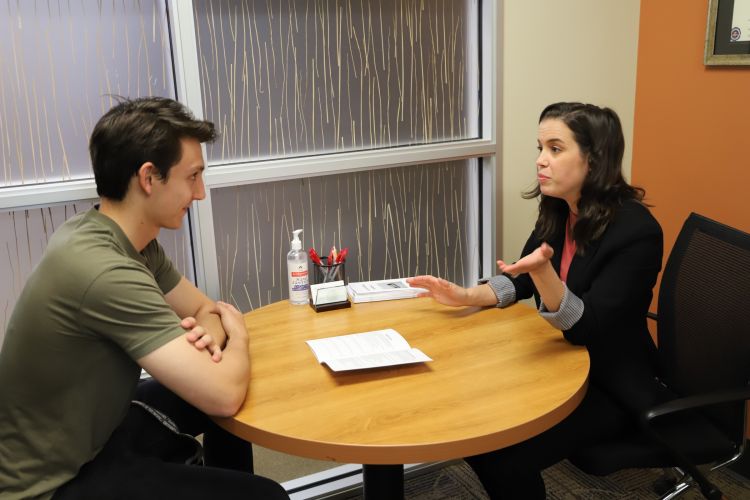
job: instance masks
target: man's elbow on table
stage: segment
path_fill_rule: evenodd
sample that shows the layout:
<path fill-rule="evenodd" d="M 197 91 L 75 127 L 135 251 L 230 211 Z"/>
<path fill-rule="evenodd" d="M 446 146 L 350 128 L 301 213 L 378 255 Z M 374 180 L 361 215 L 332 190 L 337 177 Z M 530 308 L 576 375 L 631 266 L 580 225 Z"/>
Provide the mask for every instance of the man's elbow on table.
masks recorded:
<path fill-rule="evenodd" d="M 206 401 L 205 405 L 196 406 L 207 415 L 221 417 L 231 417 L 237 413 L 245 400 L 247 385 L 242 388 L 237 388 L 230 391 L 225 387 L 218 392 L 222 393 L 219 397 L 212 401 Z"/>

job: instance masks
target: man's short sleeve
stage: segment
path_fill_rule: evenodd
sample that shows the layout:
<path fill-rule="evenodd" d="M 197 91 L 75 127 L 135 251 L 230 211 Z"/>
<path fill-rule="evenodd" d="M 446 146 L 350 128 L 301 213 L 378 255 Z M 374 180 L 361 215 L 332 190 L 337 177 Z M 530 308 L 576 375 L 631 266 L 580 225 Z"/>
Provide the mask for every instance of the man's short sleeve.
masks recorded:
<path fill-rule="evenodd" d="M 145 268 L 136 265 L 130 266 L 123 265 L 103 272 L 94 280 L 84 296 L 79 313 L 81 326 L 94 335 L 106 337 L 123 349 L 134 360 L 144 356 L 184 333 L 178 317 L 165 301 L 164 294 L 153 277 Z"/>
<path fill-rule="evenodd" d="M 174 288 L 181 281 L 182 275 L 174 267 L 171 261 L 166 255 L 163 249 L 155 238 L 146 247 L 142 253 L 146 260 L 147 265 L 162 292 L 166 294 Z"/>

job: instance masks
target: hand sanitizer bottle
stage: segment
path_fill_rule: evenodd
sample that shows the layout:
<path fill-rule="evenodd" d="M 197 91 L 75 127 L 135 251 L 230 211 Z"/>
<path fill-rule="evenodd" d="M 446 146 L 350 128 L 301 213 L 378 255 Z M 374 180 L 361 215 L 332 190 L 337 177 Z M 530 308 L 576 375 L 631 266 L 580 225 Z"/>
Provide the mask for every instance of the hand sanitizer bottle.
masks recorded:
<path fill-rule="evenodd" d="M 302 232 L 302 228 L 293 231 L 294 238 L 291 242 L 291 249 L 287 255 L 288 276 L 289 290 L 289 300 L 291 304 L 300 305 L 308 303 L 309 289 L 307 255 L 302 249 L 302 245 L 298 234 Z"/>

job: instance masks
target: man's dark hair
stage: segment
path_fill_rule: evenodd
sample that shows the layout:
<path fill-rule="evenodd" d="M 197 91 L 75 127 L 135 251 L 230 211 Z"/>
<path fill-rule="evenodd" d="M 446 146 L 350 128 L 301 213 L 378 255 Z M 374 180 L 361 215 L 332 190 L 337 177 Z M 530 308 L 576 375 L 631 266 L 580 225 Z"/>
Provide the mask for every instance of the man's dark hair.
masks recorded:
<path fill-rule="evenodd" d="M 541 114 L 538 122 L 548 119 L 559 119 L 571 130 L 583 156 L 588 162 L 590 169 L 584 181 L 578 206 L 577 220 L 573 230 L 573 238 L 577 245 L 576 254 L 583 255 L 588 245 L 602 235 L 615 214 L 617 207 L 627 200 L 642 202 L 646 192 L 641 188 L 629 185 L 622 176 L 622 163 L 625 145 L 621 123 L 616 113 L 610 108 L 574 102 L 560 102 L 547 106 Z M 543 195 L 538 183 L 534 188 L 522 194 L 525 199 L 539 198 L 539 214 L 535 229 L 537 237 L 543 240 L 550 240 L 568 220 L 568 205 L 564 200 Z"/>
<path fill-rule="evenodd" d="M 130 180 L 145 162 L 153 163 L 160 179 L 166 181 L 171 167 L 180 162 L 182 151 L 181 139 L 193 138 L 202 143 L 215 141 L 216 133 L 213 122 L 196 119 L 184 105 L 172 99 L 160 97 L 144 97 L 135 99 L 118 98 L 119 102 L 100 118 L 93 130 L 88 146 L 99 196 L 118 201 L 122 200 L 126 195 Z"/>

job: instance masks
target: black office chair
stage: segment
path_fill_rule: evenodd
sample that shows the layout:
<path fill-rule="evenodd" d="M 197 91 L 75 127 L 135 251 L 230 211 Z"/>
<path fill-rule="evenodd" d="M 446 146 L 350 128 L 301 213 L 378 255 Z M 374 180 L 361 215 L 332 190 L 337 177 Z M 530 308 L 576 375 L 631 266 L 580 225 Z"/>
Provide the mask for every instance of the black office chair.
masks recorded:
<path fill-rule="evenodd" d="M 582 471 L 596 475 L 606 475 L 625 468 L 674 468 L 679 477 L 661 491 L 663 500 L 675 498 L 696 482 L 707 499 L 719 499 L 723 495 L 694 464 L 710 464 L 710 471 L 739 460 L 744 450 L 747 417 L 746 402 L 750 397 L 750 235 L 691 212 L 682 228 L 665 267 L 659 291 L 657 323 L 661 383 L 677 398 L 651 409 L 642 417 L 642 430 L 615 442 L 602 443 L 577 453 L 571 460 Z"/>

